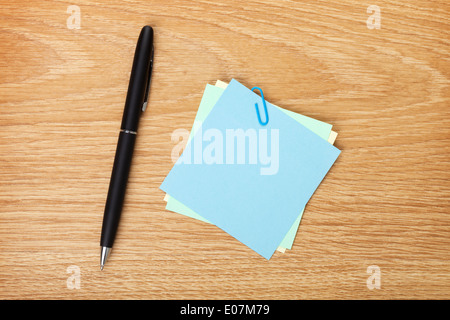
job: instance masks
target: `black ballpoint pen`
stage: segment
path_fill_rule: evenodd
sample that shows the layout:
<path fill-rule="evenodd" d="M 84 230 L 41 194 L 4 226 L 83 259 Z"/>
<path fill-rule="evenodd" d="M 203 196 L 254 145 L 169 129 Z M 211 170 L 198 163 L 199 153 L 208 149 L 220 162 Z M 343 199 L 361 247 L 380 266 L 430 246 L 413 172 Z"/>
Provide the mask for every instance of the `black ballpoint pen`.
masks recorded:
<path fill-rule="evenodd" d="M 140 115 L 146 109 L 152 73 L 154 48 L 153 47 L 153 29 L 149 26 L 144 26 L 141 31 L 136 47 L 126 100 L 111 177 L 105 208 L 102 227 L 100 244 L 101 248 L 101 270 L 102 270 L 112 248 L 116 234 L 124 201 L 126 186 L 129 174 L 136 137 Z"/>

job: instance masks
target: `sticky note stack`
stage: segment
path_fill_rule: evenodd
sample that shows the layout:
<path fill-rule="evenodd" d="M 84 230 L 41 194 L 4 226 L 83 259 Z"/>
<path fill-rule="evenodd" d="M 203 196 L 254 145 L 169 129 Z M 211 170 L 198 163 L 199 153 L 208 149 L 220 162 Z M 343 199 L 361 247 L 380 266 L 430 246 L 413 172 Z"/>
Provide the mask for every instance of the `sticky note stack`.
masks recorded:
<path fill-rule="evenodd" d="M 291 249 L 305 206 L 341 152 L 332 145 L 337 134 L 331 130 L 331 125 L 281 108 L 267 102 L 268 125 L 262 125 L 257 116 L 257 111 L 264 118 L 262 97 L 233 79 L 229 84 L 218 81 L 215 86 L 207 84 L 186 147 L 160 187 L 166 193 L 167 209 L 182 214 L 213 224 L 229 234 L 268 260 L 276 250 Z"/>

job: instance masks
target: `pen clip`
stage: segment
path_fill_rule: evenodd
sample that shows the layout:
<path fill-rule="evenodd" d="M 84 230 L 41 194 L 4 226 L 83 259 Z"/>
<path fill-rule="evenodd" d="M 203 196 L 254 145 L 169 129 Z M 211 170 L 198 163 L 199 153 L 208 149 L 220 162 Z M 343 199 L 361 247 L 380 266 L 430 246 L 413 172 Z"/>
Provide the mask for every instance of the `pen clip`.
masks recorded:
<path fill-rule="evenodd" d="M 147 107 L 148 99 L 150 88 L 152 72 L 153 67 L 154 51 L 154 46 L 152 45 L 151 59 L 149 64 L 148 71 L 148 76 L 147 80 L 146 89 L 144 96 L 144 102 L 142 108 L 142 112 L 144 112 L 145 111 Z"/>

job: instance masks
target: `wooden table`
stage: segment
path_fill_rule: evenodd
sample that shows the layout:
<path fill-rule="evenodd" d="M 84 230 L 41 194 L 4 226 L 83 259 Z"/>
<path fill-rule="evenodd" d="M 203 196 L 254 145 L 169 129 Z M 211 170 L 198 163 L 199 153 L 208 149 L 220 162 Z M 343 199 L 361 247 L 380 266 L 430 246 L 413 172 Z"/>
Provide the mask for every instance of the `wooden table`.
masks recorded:
<path fill-rule="evenodd" d="M 449 2 L 445 1 L 201 1 L 135 1 L 36 1 L 32 2 L 2 1 L 0 13 L 0 299 L 450 299 L 450 109 Z M 164 193 L 158 188 L 171 168 L 172 133 L 179 128 L 190 130 L 206 83 L 214 84 L 217 79 L 228 81 L 233 77 L 249 87 L 259 85 L 268 101 L 293 111 L 333 124 L 341 155 L 308 204 L 292 250 L 276 252 L 269 262 L 218 228 L 165 210 Z M 99 267 L 99 240 L 105 202 L 136 41 L 141 27 L 147 24 L 154 26 L 156 54 L 149 106 L 141 120 L 123 214 L 113 252 L 102 273 Z M 372 271 L 379 270 L 380 282 L 378 287 Z"/>

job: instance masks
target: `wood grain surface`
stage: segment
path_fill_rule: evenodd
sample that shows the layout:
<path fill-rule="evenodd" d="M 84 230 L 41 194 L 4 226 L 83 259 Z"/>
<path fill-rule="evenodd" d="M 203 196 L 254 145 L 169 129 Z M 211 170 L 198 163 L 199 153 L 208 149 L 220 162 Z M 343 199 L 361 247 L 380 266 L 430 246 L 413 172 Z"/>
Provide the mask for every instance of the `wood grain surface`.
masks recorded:
<path fill-rule="evenodd" d="M 450 11 L 449 1 L 137 1 L 0 1 L 0 299 L 450 299 L 450 55 L 449 51 Z M 248 87 L 256 85 L 263 88 L 266 99 L 277 105 L 329 123 L 339 133 L 335 145 L 343 152 L 308 204 L 292 250 L 276 252 L 269 262 L 218 228 L 165 210 L 164 193 L 158 188 L 171 168 L 172 131 L 182 128 L 190 130 L 206 83 L 214 84 L 217 79 L 228 81 L 234 77 Z M 102 273 L 99 267 L 99 239 L 106 197 L 136 41 L 141 27 L 148 24 L 155 28 L 155 60 L 149 106 L 141 120 L 123 214 L 112 254 Z M 381 288 L 369 290 L 367 267 L 378 266 L 381 272 Z M 367 7 L 377 5 L 381 10 L 380 28 L 369 29 Z M 69 5 L 80 8 L 80 29 L 68 28 Z M 80 288 L 70 289 L 71 265 L 80 269 Z"/>

